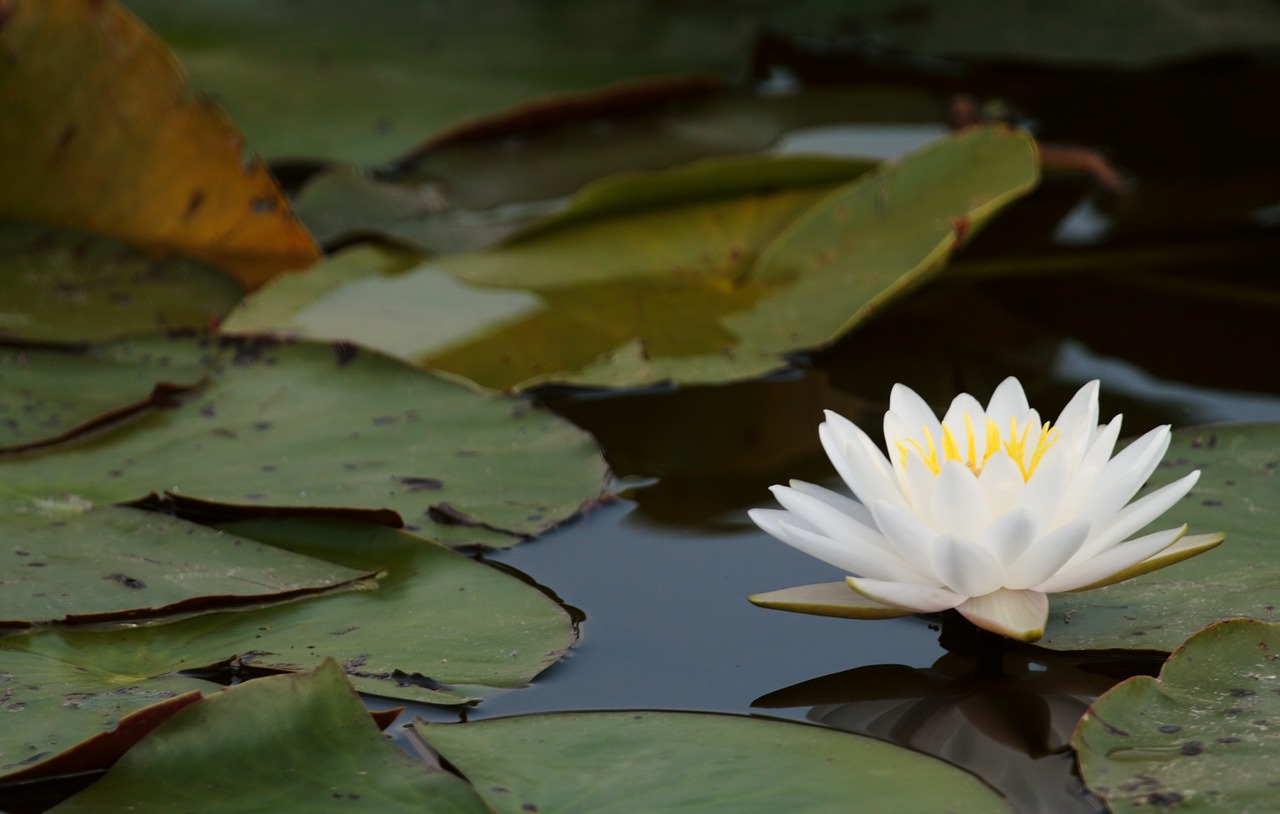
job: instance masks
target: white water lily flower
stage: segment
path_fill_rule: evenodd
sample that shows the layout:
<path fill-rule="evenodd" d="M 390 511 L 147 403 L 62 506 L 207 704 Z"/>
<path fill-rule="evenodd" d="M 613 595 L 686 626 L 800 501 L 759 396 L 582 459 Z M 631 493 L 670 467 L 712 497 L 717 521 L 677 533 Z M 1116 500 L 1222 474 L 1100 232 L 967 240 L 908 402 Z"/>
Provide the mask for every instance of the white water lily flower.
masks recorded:
<path fill-rule="evenodd" d="M 1112 456 L 1120 432 L 1121 416 L 1098 426 L 1098 381 L 1088 383 L 1078 391 L 1054 422 L 1045 422 L 1028 404 L 1019 380 L 1009 377 L 996 389 L 985 409 L 968 393 L 956 397 L 941 422 L 917 393 L 902 384 L 894 386 L 883 425 L 889 457 L 856 425 L 829 410 L 818 432 L 825 451 L 857 500 L 799 480 L 771 489 L 784 509 L 753 509 L 749 515 L 764 531 L 804 552 L 845 570 L 854 595 L 838 583 L 753 596 L 752 601 L 766 607 L 872 619 L 955 609 L 980 628 L 1030 642 L 1042 637 L 1048 614 L 1047 594 L 1099 587 L 1168 565 L 1215 546 L 1221 534 L 1182 539 L 1186 526 L 1129 538 L 1184 497 L 1199 477 L 1197 471 L 1130 502 L 1161 461 L 1170 442 L 1169 426 L 1157 427 Z"/>

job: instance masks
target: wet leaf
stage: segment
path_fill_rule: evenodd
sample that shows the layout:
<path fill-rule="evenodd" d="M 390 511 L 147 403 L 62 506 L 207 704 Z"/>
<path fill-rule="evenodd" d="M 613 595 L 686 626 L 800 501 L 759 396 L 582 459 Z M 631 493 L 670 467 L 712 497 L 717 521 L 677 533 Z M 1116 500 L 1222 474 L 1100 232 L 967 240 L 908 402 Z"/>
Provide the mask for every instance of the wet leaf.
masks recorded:
<path fill-rule="evenodd" d="M 487 809 L 465 782 L 442 769 L 429 769 L 384 739 L 335 663 L 329 660 L 310 673 L 264 678 L 228 688 L 187 707 L 156 728 L 90 788 L 51 810 L 63 814 L 78 812 L 137 814 L 210 809 L 264 813 L 350 811 L 481 814 Z"/>
<path fill-rule="evenodd" d="M 33 505 L 5 506 L 0 513 L 0 535 L 11 542 L 0 555 L 0 627 L 18 631 L 50 623 L 63 625 L 145 623 L 179 616 L 274 603 L 345 588 L 376 587 L 374 572 L 333 565 L 173 518 L 139 510 L 107 506 L 89 509 L 69 499 L 38 501 Z"/>
<path fill-rule="evenodd" d="M 1034 146 L 1026 135 L 1001 129 L 974 129 L 936 143 L 902 161 L 889 163 L 836 190 L 801 185 L 591 220 L 532 235 L 494 250 L 439 257 L 409 272 L 386 276 L 352 272 L 352 281 L 311 302 L 285 280 L 245 304 L 274 318 L 291 313 L 289 322 L 270 324 L 232 313 L 227 330 L 245 332 L 269 330 L 329 338 L 344 337 L 496 387 L 527 386 L 553 381 L 599 386 L 629 386 L 671 380 L 687 383 L 721 382 L 758 375 L 785 365 L 785 354 L 827 344 L 887 302 L 937 272 L 954 249 L 1000 207 L 1036 183 Z M 628 192 L 644 201 L 688 196 L 687 173 L 707 173 L 703 166 L 666 173 L 659 183 L 671 190 L 655 197 L 652 185 Z M 616 215 L 626 194 L 601 209 Z M 763 158 L 756 166 L 772 166 L 776 159 Z"/>
<path fill-rule="evenodd" d="M 484 15 L 465 5 L 407 6 L 394 0 L 373 0 L 358 6 L 338 0 L 321 0 L 301 6 L 253 5 L 233 8 L 217 0 L 196 0 L 175 5 L 164 0 L 135 0 L 129 5 L 175 49 L 197 88 L 215 96 L 244 131 L 253 150 L 273 158 L 330 159 L 376 163 L 404 153 L 430 136 L 474 117 L 491 115 L 549 93 L 593 88 L 624 79 L 694 73 L 736 78 L 744 73 L 754 23 L 738 9 L 691 5 L 655 7 L 641 0 L 625 0 L 604 4 L 581 0 L 549 6 L 528 0 L 503 0 L 489 4 Z"/>
<path fill-rule="evenodd" d="M 1280 601 L 1280 511 L 1280 424 L 1197 427 L 1175 432 L 1169 451 L 1146 488 L 1153 489 L 1199 468 L 1201 476 L 1193 490 L 1160 519 L 1152 529 L 1188 522 L 1191 533 L 1226 532 L 1226 540 L 1216 548 L 1174 565 L 1108 587 L 1052 597 L 1049 625 L 1040 644 L 1057 649 L 1140 649 L 1171 650 L 1197 630 L 1216 621 L 1237 616 L 1273 620 Z"/>
<path fill-rule="evenodd" d="M 102 356 L 145 355 L 160 372 L 166 359 L 204 355 L 211 375 L 207 387 L 185 394 L 177 408 L 149 411 L 105 434 L 19 458 L 0 458 L 0 493 L 50 497 L 69 492 L 94 503 L 130 502 L 164 491 L 191 510 L 225 516 L 264 516 L 302 512 L 366 517 L 377 522 L 399 524 L 432 539 L 459 545 L 509 546 L 562 522 L 601 494 L 607 471 L 591 437 L 551 414 L 520 401 L 481 392 L 350 345 L 232 343 L 220 348 L 210 340 L 174 339 L 117 344 L 100 349 Z M 55 383 L 63 380 L 51 358 L 48 372 Z M 81 370 L 84 360 L 71 355 L 68 363 Z"/>
<path fill-rule="evenodd" d="M 1280 714 L 1280 623 L 1229 619 L 1198 632 L 1173 653 L 1157 678 L 1139 676 L 1126 680 L 1099 698 L 1083 717 L 1073 738 L 1085 784 L 1104 798 L 1114 812 L 1140 812 L 1165 807 L 1178 810 L 1237 812 L 1265 812 L 1274 808 L 1277 777 L 1275 720 Z"/>
<path fill-rule="evenodd" d="M 92 342 L 173 329 L 204 329 L 221 319 L 243 295 L 240 285 L 212 267 L 184 258 L 153 259 L 139 250 L 116 240 L 68 230 L 0 222 L 0 284 L 6 295 L 0 310 L 0 340 L 48 343 Z"/>
<path fill-rule="evenodd" d="M 342 592 L 259 609 L 201 615 L 164 624 L 117 630 L 43 629 L 24 636 L 0 638 L 0 655 L 15 648 L 92 670 L 142 678 L 204 667 L 233 658 L 252 669 L 294 671 L 314 668 L 328 656 L 340 661 L 358 690 L 376 695 L 445 704 L 469 703 L 520 686 L 560 658 L 576 637 L 566 610 L 534 586 L 450 550 L 397 531 L 361 523 L 330 521 L 267 520 L 239 522 L 226 527 L 230 533 L 359 570 L 387 569 L 376 590 Z"/>
<path fill-rule="evenodd" d="M 0 98 L 6 99 L 5 128 L 0 133 L 0 218 L 44 222 L 116 237 L 156 253 L 176 252 L 212 262 L 252 288 L 280 271 L 305 267 L 317 258 L 314 243 L 292 214 L 274 179 L 261 163 L 244 164 L 242 138 L 213 102 L 187 94 L 183 75 L 169 51 L 119 2 L 85 3 L 77 0 L 17 1 L 8 4 L 0 36 Z"/>
<path fill-rule="evenodd" d="M 465 776 L 498 814 L 538 811 L 607 813 L 674 811 L 724 812 L 828 812 L 845 808 L 853 801 L 866 810 L 917 812 L 1009 811 L 1000 797 L 970 775 L 926 756 L 867 738 L 784 722 L 694 713 L 623 711 L 545 714 L 460 724 L 415 723 L 415 730 Z"/>

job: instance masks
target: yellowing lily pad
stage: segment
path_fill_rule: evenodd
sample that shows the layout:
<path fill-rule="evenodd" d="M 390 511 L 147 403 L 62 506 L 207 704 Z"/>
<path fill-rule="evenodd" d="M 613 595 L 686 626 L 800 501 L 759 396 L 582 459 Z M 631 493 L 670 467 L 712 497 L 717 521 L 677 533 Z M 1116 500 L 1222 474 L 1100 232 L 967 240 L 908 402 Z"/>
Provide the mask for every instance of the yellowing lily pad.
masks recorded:
<path fill-rule="evenodd" d="M 1113 812 L 1144 812 L 1159 809 L 1232 812 L 1262 812 L 1274 810 L 1276 787 L 1280 780 L 1275 757 L 1280 741 L 1274 724 L 1280 712 L 1280 623 L 1230 619 L 1213 625 L 1194 635 L 1171 655 L 1158 677 L 1139 676 L 1126 680 L 1099 698 L 1083 717 L 1072 739 L 1085 783 L 1102 797 Z"/>
<path fill-rule="evenodd" d="M 833 190 L 801 185 L 741 195 L 741 182 L 724 197 L 620 215 L 618 200 L 605 208 L 612 214 L 537 232 L 493 250 L 442 256 L 401 274 L 353 273 L 350 281 L 313 300 L 284 280 L 244 306 L 273 319 L 229 318 L 228 330 L 349 339 L 374 346 L 421 365 L 451 371 L 493 387 L 529 386 L 552 381 L 594 386 L 631 386 L 669 380 L 690 383 L 720 382 L 750 377 L 784 366 L 786 354 L 827 344 L 887 302 L 941 269 L 950 253 L 1001 206 L 1030 189 L 1038 179 L 1034 144 L 1025 134 L 1001 128 L 967 130 Z M 664 182 L 680 188 L 683 174 L 703 169 L 671 170 Z"/>
<path fill-rule="evenodd" d="M 328 661 L 309 673 L 264 678 L 227 688 L 183 709 L 148 734 L 99 781 L 53 810 L 62 813 L 139 814 L 212 809 L 241 812 L 411 812 L 418 814 L 484 814 L 486 807 L 462 779 L 442 769 L 430 769 L 385 740 L 333 661 Z"/>
<path fill-rule="evenodd" d="M 1226 532 L 1225 541 L 1210 551 L 1171 566 L 1106 587 L 1051 597 L 1050 620 L 1040 644 L 1056 649 L 1137 649 L 1172 650 L 1197 630 L 1222 619 L 1242 616 L 1272 621 L 1280 601 L 1280 488 L 1280 424 L 1197 427 L 1174 432 L 1170 449 L 1146 488 L 1153 489 L 1199 468 L 1201 477 L 1191 492 L 1156 522 L 1161 529 L 1187 522 L 1192 533 Z"/>
<path fill-rule="evenodd" d="M 562 522 L 602 493 L 607 469 L 590 437 L 559 418 L 523 402 L 470 388 L 356 347 L 305 344 L 233 343 L 220 347 L 213 340 L 179 339 L 111 345 L 99 350 L 101 358 L 147 357 L 157 376 L 164 376 L 164 359 L 204 356 L 210 379 L 205 388 L 185 394 L 175 408 L 145 411 L 131 422 L 75 444 L 56 446 L 19 458 L 0 458 L 0 494 L 48 497 L 69 493 L 95 503 L 135 501 L 163 491 L 201 511 L 245 517 L 299 512 L 356 515 L 405 527 L 433 539 L 459 545 L 509 546 Z M 47 366 L 52 388 L 64 380 L 51 356 Z M 76 356 L 68 362 L 79 372 L 85 361 Z"/>
<path fill-rule="evenodd" d="M 6 3 L 0 28 L 0 99 L 5 99 L 4 127 L 0 132 L 0 218 L 45 222 L 119 238 L 155 253 L 181 253 L 213 262 L 250 288 L 283 270 L 306 267 L 317 258 L 315 244 L 293 215 L 273 177 L 261 163 L 245 163 L 242 138 L 212 101 L 188 95 L 183 74 L 170 53 L 119 1 L 86 3 L 75 0 Z"/>
<path fill-rule="evenodd" d="M 0 305 L 0 339 L 42 343 L 94 342 L 173 329 L 206 329 L 221 319 L 244 294 L 240 285 L 211 266 L 181 257 L 157 259 L 120 241 L 75 231 L 0 221 L 0 286 L 6 294 Z"/>
<path fill-rule="evenodd" d="M 934 812 L 1010 811 L 1002 799 L 973 776 L 921 754 L 868 738 L 785 722 L 695 713 L 621 711 L 535 715 L 462 724 L 415 723 L 415 730 L 467 778 L 497 814 L 520 814 L 531 811 L 612 814 L 690 811 L 742 814 L 782 811 L 819 814 L 855 806 L 869 811 Z"/>

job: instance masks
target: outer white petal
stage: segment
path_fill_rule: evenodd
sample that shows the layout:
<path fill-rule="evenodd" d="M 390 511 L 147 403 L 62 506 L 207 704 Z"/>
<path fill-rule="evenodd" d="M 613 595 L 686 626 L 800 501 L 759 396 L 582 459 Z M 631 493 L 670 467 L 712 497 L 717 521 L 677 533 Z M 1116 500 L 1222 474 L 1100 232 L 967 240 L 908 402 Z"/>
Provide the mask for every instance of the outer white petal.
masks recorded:
<path fill-rule="evenodd" d="M 978 539 L 992 519 L 988 504 L 975 476 L 967 467 L 956 461 L 946 461 L 942 466 L 936 481 L 930 507 L 934 528 L 941 532 L 950 532 L 958 536 L 974 540 Z"/>
<path fill-rule="evenodd" d="M 754 509 L 749 511 L 749 516 L 765 531 L 806 554 L 828 563 L 848 573 L 880 579 L 914 581 L 920 580 L 919 576 L 876 546 L 859 541 L 847 540 L 834 540 L 818 532 L 804 528 L 791 520 L 786 511 Z"/>
<path fill-rule="evenodd" d="M 995 556 L 979 545 L 947 533 L 936 538 L 931 547 L 933 570 L 942 584 L 958 594 L 967 597 L 980 596 L 1002 588 L 1003 568 Z"/>
<path fill-rule="evenodd" d="M 1080 519 L 1070 522 L 1037 540 L 1013 563 L 1005 571 L 1004 587 L 1017 590 L 1030 588 L 1039 585 L 1062 569 L 1087 541 L 1090 530 L 1089 522 Z"/>
<path fill-rule="evenodd" d="M 869 508 L 856 500 L 821 486 L 803 481 L 792 479 L 789 486 L 797 491 L 821 500 L 831 506 L 871 529 L 875 529 L 875 522 Z"/>
<path fill-rule="evenodd" d="M 994 391 L 988 403 L 986 415 L 996 422 L 1003 429 L 1007 427 L 1009 416 L 1020 418 L 1026 414 L 1030 408 L 1024 391 L 1018 379 L 1012 376 L 1005 379 Z"/>
<path fill-rule="evenodd" d="M 1107 525 L 1095 531 L 1087 543 L 1076 556 L 1081 561 L 1104 551 L 1121 542 L 1163 514 L 1186 495 L 1197 481 L 1200 474 L 1197 470 L 1144 496 L 1126 506 L 1113 516 Z"/>
<path fill-rule="evenodd" d="M 904 483 L 903 506 L 912 512 L 924 522 L 931 523 L 932 519 L 931 507 L 934 493 L 937 483 L 937 478 L 929 468 L 918 460 L 906 468 Z"/>
<path fill-rule="evenodd" d="M 880 498 L 901 504 L 904 500 L 891 467 L 884 455 L 862 430 L 846 419 L 831 411 L 826 411 L 827 420 L 819 428 L 820 439 L 830 459 L 855 496 L 867 506 Z"/>
<path fill-rule="evenodd" d="M 1057 525 L 1078 515 L 1092 492 L 1095 484 L 1110 459 L 1121 429 L 1122 417 L 1118 415 L 1098 431 L 1075 470 L 1060 503 L 1057 517 L 1052 518 L 1053 524 Z"/>
<path fill-rule="evenodd" d="M 978 478 L 979 485 L 986 498 L 990 512 L 993 517 L 998 517 L 1012 511 L 1025 488 L 1022 472 L 1003 449 L 992 454 L 984 466 Z"/>
<path fill-rule="evenodd" d="M 997 517 L 987 528 L 979 540 L 979 544 L 994 556 L 1004 570 L 1021 556 L 1036 538 L 1039 529 L 1025 510 L 1016 510 Z"/>
<path fill-rule="evenodd" d="M 1048 597 L 1040 591 L 1003 589 L 986 595 L 968 599 L 956 609 L 971 622 L 979 627 L 1006 637 L 1026 642 L 1036 641 L 1043 635 L 1048 616 Z"/>
<path fill-rule="evenodd" d="M 856 591 L 864 596 L 890 606 L 903 608 L 919 613 L 934 613 L 953 608 L 962 603 L 965 598 L 944 588 L 924 585 L 850 577 L 846 581 Z"/>
<path fill-rule="evenodd" d="M 932 435 L 940 434 L 940 423 L 932 408 L 912 389 L 902 384 L 894 384 L 890 396 L 890 411 L 898 416 L 909 429 L 909 433 L 913 435 L 919 432 L 921 427 L 925 427 Z M 890 441 L 890 449 L 892 449 L 892 441 L 887 435 L 885 440 Z"/>
<path fill-rule="evenodd" d="M 1126 569 L 1161 552 L 1172 545 L 1184 534 L 1186 525 L 1178 528 L 1156 532 L 1115 546 L 1077 565 L 1064 569 L 1034 588 L 1047 593 L 1071 591 L 1100 581 L 1111 575 Z"/>
<path fill-rule="evenodd" d="M 1054 528 L 1053 521 L 1059 515 L 1058 506 L 1069 478 L 1067 456 L 1059 454 L 1055 455 L 1051 449 L 1044 457 L 1026 484 L 1015 505 L 1019 509 L 1026 510 L 1042 531 L 1050 531 Z"/>
<path fill-rule="evenodd" d="M 1163 425 L 1150 431 L 1119 452 L 1107 465 L 1095 481 L 1093 490 L 1084 503 L 1079 514 L 1090 518 L 1096 526 L 1101 526 L 1133 497 L 1153 472 L 1166 452 L 1171 439 L 1169 425 Z"/>
<path fill-rule="evenodd" d="M 804 527 L 811 527 L 823 535 L 837 541 L 878 549 L 889 555 L 893 555 L 892 549 L 875 527 L 866 525 L 823 500 L 795 489 L 775 484 L 771 490 L 778 502 L 795 516 L 805 521 Z"/>
<path fill-rule="evenodd" d="M 1099 380 L 1093 380 L 1082 386 L 1063 409 L 1054 424 L 1059 433 L 1059 437 L 1056 443 L 1065 447 L 1068 452 L 1071 463 L 1070 470 L 1074 471 L 1086 453 L 1097 432 L 1099 408 L 1098 402 Z"/>
<path fill-rule="evenodd" d="M 874 518 L 878 528 L 893 549 L 910 568 L 935 579 L 931 566 L 931 546 L 938 533 L 911 512 L 884 501 L 878 501 L 873 507 Z"/>

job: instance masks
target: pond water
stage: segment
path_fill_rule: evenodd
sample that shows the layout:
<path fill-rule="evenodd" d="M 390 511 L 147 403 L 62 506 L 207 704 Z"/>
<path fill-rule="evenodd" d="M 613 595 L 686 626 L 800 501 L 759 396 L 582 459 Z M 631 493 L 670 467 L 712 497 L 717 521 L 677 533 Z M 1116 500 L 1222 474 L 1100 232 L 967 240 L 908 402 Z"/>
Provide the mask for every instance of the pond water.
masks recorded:
<path fill-rule="evenodd" d="M 598 435 L 619 477 L 621 496 L 538 540 L 484 558 L 519 570 L 582 614 L 581 639 L 568 656 L 532 684 L 464 711 L 415 707 L 409 713 L 435 720 L 471 720 L 545 711 L 634 708 L 728 712 L 804 720 L 889 739 L 955 761 L 1002 790 L 1021 811 L 1104 811 L 1079 785 L 1066 741 L 1087 703 L 1113 682 L 1129 675 L 1158 671 L 1160 658 L 1057 654 L 1029 647 L 1005 658 L 1006 680 L 968 680 L 975 665 L 941 647 L 939 619 L 910 618 L 877 622 L 841 620 L 763 610 L 746 602 L 747 594 L 839 578 L 842 574 L 758 531 L 745 515 L 748 507 L 771 505 L 768 486 L 797 476 L 840 488 L 815 440 L 822 406 L 836 406 L 873 428 L 884 406 L 832 383 L 854 380 L 856 363 L 872 346 L 905 345 L 935 298 L 927 294 L 920 303 L 893 313 L 867 337 L 849 339 L 790 374 L 748 384 L 614 395 L 548 394 L 545 403 Z M 1158 423 L 1280 421 L 1280 396 L 1163 380 L 1126 359 L 1098 354 L 1077 338 L 1030 349 L 1042 369 L 1025 380 L 1042 412 L 1053 414 L 1082 381 L 1103 379 L 1103 417 L 1124 411 L 1130 436 Z M 971 380 L 980 399 L 994 386 L 992 347 L 933 372 Z"/>

